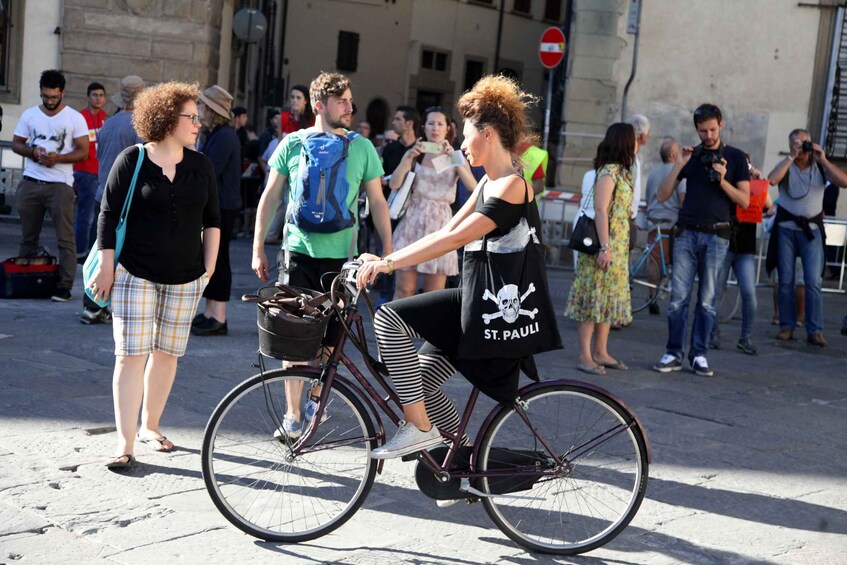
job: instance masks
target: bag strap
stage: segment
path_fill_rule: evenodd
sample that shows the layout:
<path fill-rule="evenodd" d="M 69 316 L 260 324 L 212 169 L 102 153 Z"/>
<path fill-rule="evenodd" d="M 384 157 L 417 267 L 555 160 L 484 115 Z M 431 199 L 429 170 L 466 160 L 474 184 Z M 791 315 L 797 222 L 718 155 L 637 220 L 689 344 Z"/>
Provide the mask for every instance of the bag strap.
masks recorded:
<path fill-rule="evenodd" d="M 145 156 L 145 147 L 140 143 L 135 145 L 139 150 L 139 156 L 136 165 L 122 210 L 119 220 L 119 223 L 125 223 L 127 217 L 137 181 L 138 175 Z"/>
<path fill-rule="evenodd" d="M 610 202 L 608 216 L 611 217 L 612 213 L 611 208 L 615 198 L 617 187 L 617 182 L 615 179 L 614 183 L 612 196 Z M 591 192 L 589 193 L 590 199 L 593 203 L 597 183 L 599 176 L 595 174 L 595 178 L 592 187 Z M 582 204 L 579 211 L 582 213 L 586 212 L 585 211 L 584 206 Z"/>

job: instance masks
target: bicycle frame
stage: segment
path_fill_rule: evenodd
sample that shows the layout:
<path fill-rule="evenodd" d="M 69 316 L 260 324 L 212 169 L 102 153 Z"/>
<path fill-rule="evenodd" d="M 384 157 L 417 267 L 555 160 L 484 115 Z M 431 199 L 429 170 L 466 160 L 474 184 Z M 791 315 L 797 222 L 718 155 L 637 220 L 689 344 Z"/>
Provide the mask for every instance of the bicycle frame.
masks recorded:
<path fill-rule="evenodd" d="M 638 272 L 649 259 L 657 245 L 658 245 L 660 257 L 661 279 L 668 277 L 667 262 L 664 253 L 664 246 L 660 244 L 662 240 L 671 238 L 667 233 L 663 232 L 660 225 L 656 224 L 657 235 L 655 239 L 646 246 L 644 251 L 631 272 Z M 649 285 L 647 286 L 656 287 L 653 285 Z"/>
<path fill-rule="evenodd" d="M 586 383 L 566 380 L 556 380 L 533 384 L 520 389 L 514 408 L 531 431 L 537 442 L 544 448 L 552 463 L 548 468 L 519 470 L 500 469 L 477 471 L 479 442 L 475 443 L 468 469 L 454 469 L 453 464 L 480 393 L 479 389 L 474 387 L 464 408 L 456 435 L 440 431 L 442 437 L 450 442 L 444 459 L 440 463 L 428 450 L 416 453 L 416 458 L 444 480 L 515 477 L 532 477 L 555 476 L 583 454 L 591 452 L 592 448 L 615 437 L 632 426 L 644 429 L 633 413 L 622 402 L 607 391 Z M 319 405 L 311 422 L 320 422 L 334 381 L 340 381 L 362 400 L 376 420 L 377 434 L 375 438 L 370 437 L 345 441 L 342 443 L 377 440 L 381 445 L 386 440 L 380 410 L 397 426 L 402 419 L 402 405 L 399 397 L 378 368 L 380 364 L 368 352 L 363 320 L 354 301 L 343 311 L 345 331 L 341 333 L 328 360 L 323 367 L 302 367 L 303 372 L 312 373 L 322 384 Z M 572 384 L 599 391 L 618 402 L 633 417 L 632 421 L 573 447 L 566 453 L 555 453 L 543 436 L 538 431 L 526 413 L 520 395 L 554 384 Z M 359 369 L 356 363 L 344 353 L 344 347 L 351 336 L 362 355 L 365 366 L 387 395 L 383 397 Z M 317 432 L 318 425 L 310 425 L 296 442 L 289 446 L 290 455 L 295 456 L 310 451 L 309 443 Z M 502 408 L 499 403 L 487 416 L 479 431 L 480 438 Z M 355 382 L 337 373 L 339 363 L 345 366 L 353 375 Z M 339 444 L 324 444 L 319 450 L 332 448 Z M 377 470 L 380 474 L 385 460 L 379 460 Z M 651 450 L 647 444 L 648 460 L 651 460 Z"/>

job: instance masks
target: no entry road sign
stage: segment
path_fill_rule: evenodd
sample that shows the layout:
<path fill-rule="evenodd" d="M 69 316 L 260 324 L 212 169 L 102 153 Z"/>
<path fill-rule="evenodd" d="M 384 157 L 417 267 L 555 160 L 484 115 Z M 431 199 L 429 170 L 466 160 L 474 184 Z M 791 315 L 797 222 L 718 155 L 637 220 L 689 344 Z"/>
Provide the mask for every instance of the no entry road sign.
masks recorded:
<path fill-rule="evenodd" d="M 565 46 L 565 36 L 562 30 L 557 27 L 549 27 L 543 33 L 540 40 L 539 53 L 540 61 L 544 67 L 550 69 L 554 68 L 560 64 L 564 58 Z"/>

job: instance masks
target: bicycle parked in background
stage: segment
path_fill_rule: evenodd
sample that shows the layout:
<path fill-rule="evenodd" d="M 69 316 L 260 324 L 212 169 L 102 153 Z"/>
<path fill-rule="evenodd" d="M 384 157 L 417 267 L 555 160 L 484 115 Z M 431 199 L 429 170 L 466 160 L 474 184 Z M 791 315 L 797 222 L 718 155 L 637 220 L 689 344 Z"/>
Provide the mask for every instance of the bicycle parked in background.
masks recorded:
<path fill-rule="evenodd" d="M 662 224 L 667 225 L 671 222 L 648 217 L 648 221 L 655 225 L 657 233 L 655 239 L 644 247 L 636 246 L 630 253 L 630 268 L 629 275 L 632 312 L 636 313 L 659 303 L 667 303 L 668 297 L 671 291 L 671 275 L 662 240 L 670 240 L 670 234 L 662 231 Z"/>
<path fill-rule="evenodd" d="M 242 382 L 226 395 L 214 411 L 206 428 L 202 450 L 203 479 L 214 504 L 231 523 L 246 533 L 269 542 L 302 542 L 326 535 L 345 523 L 362 506 L 383 463 L 370 457 L 371 451 L 386 441 L 384 417 L 396 426 L 403 417 L 399 397 L 389 384 L 386 368 L 369 353 L 359 304 L 362 299 L 373 314 L 368 296 L 355 287 L 358 262 L 348 262 L 329 290 L 333 313 L 345 328 L 334 342 L 331 355 L 323 367 L 301 367 L 264 371 Z M 442 431 L 444 446 L 406 456 L 404 460 L 417 460 L 415 478 L 420 491 L 436 500 L 481 501 L 488 515 L 505 535 L 527 550 L 555 554 L 578 554 L 600 547 L 618 535 L 636 515 L 646 491 L 650 453 L 643 427 L 622 401 L 596 385 L 569 380 L 551 380 L 523 386 L 512 404 L 495 406 L 486 417 L 471 448 L 461 445 L 480 392 L 475 387 L 469 395 L 456 435 Z M 300 381 L 313 392 L 320 388 L 318 408 L 297 440 L 280 432 L 287 382 Z M 361 352 L 364 369 L 373 377 L 370 381 L 344 350 L 350 342 Z M 338 374 L 339 364 L 348 369 L 353 378 Z M 303 357 L 320 351 L 321 342 Z"/>

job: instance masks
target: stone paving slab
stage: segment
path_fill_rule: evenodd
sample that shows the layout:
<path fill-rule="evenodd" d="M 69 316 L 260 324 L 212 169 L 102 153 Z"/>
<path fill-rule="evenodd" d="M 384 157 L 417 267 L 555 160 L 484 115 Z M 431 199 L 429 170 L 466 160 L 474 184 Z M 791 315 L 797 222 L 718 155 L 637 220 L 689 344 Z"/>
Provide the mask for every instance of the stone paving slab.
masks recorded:
<path fill-rule="evenodd" d="M 567 350 L 537 357 L 543 376 L 585 380 L 607 388 L 639 414 L 654 451 L 646 500 L 630 526 L 606 546 L 580 557 L 554 557 L 525 553 L 492 525 L 481 504 L 459 504 L 442 510 L 415 488 L 412 463 L 389 461 L 359 513 L 334 533 L 306 543 L 289 545 L 260 542 L 231 526 L 212 504 L 202 481 L 199 456 L 204 427 L 213 408 L 228 390 L 256 371 L 255 310 L 237 302 L 230 306 L 229 336 L 191 339 L 163 419 L 163 431 L 179 445 L 172 454 L 155 453 L 138 445 L 139 466 L 122 476 L 102 467 L 115 442 L 111 392 L 113 353 L 110 327 L 80 325 L 79 289 L 71 303 L 0 300 L 0 563 L 269 563 L 432 564 L 647 563 L 651 564 L 704 563 L 845 563 L 847 531 L 847 339 L 837 335 L 841 317 L 847 312 L 847 296 L 825 294 L 825 332 L 831 346 L 820 350 L 799 340 L 783 344 L 772 338 L 777 329 L 770 325 L 770 288 L 759 289 L 760 317 L 753 329 L 759 356 L 746 356 L 732 349 L 738 322 L 721 326 L 727 348 L 709 353 L 717 376 L 707 380 L 685 371 L 664 376 L 649 370 L 662 354 L 667 330 L 666 317 L 637 313 L 632 327 L 611 334 L 610 351 L 632 368 L 603 378 L 576 373 L 575 326 L 571 320 L 559 319 Z M 232 245 L 236 295 L 259 287 L 248 270 L 249 241 L 237 238 Z M 556 309 L 563 310 L 571 273 L 550 271 Z M 18 226 L 0 222 L 0 255 L 13 256 Z M 444 386 L 448 395 L 462 405 L 470 386 L 456 377 Z M 483 398 L 471 422 L 477 426 L 494 403 Z"/>

